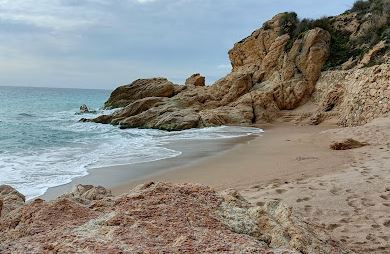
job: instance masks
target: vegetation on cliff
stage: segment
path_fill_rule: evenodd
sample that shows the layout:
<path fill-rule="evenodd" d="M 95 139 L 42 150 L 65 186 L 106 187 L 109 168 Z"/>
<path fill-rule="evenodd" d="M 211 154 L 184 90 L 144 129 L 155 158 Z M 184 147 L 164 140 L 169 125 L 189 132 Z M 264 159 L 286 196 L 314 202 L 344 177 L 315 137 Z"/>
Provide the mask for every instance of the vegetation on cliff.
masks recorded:
<path fill-rule="evenodd" d="M 338 68 L 350 59 L 362 59 L 368 51 L 381 41 L 385 41 L 385 47 L 370 62 L 365 64 L 367 66 L 383 63 L 382 55 L 388 54 L 390 47 L 390 0 L 370 0 L 366 1 L 360 0 L 354 3 L 351 9 L 340 15 L 335 17 L 324 17 L 317 19 L 299 19 L 295 12 L 285 13 L 281 20 L 283 29 L 280 31 L 280 35 L 287 33 L 290 35 L 290 40 L 286 47 L 291 48 L 294 41 L 301 38 L 308 31 L 317 27 L 321 28 L 329 32 L 331 36 L 330 55 L 324 67 L 325 70 Z M 269 28 L 264 25 L 264 29 Z"/>

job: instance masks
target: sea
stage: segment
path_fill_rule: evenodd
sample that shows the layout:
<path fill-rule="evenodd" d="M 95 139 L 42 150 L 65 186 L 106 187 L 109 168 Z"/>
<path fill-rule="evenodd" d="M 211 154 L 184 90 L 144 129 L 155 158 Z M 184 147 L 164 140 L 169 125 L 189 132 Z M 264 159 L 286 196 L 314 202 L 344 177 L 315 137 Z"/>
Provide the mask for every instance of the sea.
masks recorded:
<path fill-rule="evenodd" d="M 218 127 L 171 132 L 147 129 L 130 129 L 122 130 L 115 126 L 92 123 L 82 123 L 78 120 L 83 117 L 90 118 L 114 112 L 102 110 L 102 106 L 112 91 L 106 90 L 17 87 L 0 87 L 0 185 L 5 184 L 13 186 L 29 199 L 43 195 L 48 188 L 70 183 L 72 179 L 87 175 L 89 170 L 102 167 L 150 162 L 179 156 L 181 151 L 169 149 L 165 145 L 178 140 L 191 141 L 196 140 L 232 138 L 262 133 L 260 129 L 240 127 Z M 96 114 L 77 115 L 82 104 L 86 104 L 91 110 L 97 110 Z"/>

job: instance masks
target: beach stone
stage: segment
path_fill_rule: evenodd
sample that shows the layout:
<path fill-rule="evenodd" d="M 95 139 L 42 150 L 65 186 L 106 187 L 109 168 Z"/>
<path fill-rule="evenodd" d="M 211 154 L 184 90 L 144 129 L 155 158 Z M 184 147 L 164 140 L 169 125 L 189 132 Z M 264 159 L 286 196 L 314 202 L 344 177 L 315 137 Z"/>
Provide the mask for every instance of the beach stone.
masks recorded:
<path fill-rule="evenodd" d="M 333 150 L 347 150 L 359 148 L 368 145 L 368 143 L 362 142 L 361 142 L 350 138 L 345 140 L 332 143 L 329 147 Z"/>
<path fill-rule="evenodd" d="M 0 250 L 5 253 L 23 254 L 28 253 L 146 253 L 294 253 L 342 253 L 347 250 L 341 244 L 334 241 L 319 227 L 311 226 L 292 213 L 292 209 L 279 202 L 268 202 L 262 207 L 254 206 L 244 199 L 237 191 L 231 190 L 219 193 L 208 187 L 194 184 L 174 184 L 153 182 L 136 187 L 126 194 L 108 199 L 104 198 L 92 201 L 86 205 L 69 198 L 62 197 L 50 202 L 36 200 L 21 207 L 9 216 L 0 218 Z M 77 186 L 72 192 L 75 196 L 84 195 L 95 188 L 90 186 Z"/>

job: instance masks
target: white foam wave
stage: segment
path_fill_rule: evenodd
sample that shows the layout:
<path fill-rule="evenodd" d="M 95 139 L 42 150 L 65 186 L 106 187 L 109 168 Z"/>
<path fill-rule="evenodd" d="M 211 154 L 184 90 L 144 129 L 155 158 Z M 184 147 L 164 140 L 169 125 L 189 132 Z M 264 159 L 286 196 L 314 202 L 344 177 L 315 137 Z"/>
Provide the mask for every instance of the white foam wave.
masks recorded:
<path fill-rule="evenodd" d="M 186 130 L 179 132 L 169 132 L 158 130 L 132 129 L 121 130 L 115 126 L 89 123 L 77 123 L 79 116 L 75 115 L 73 111 L 66 111 L 44 116 L 39 119 L 52 124 L 53 130 L 66 132 L 71 137 L 77 137 L 65 142 L 62 146 L 47 147 L 0 153 L 0 184 L 8 184 L 15 187 L 30 199 L 42 195 L 48 188 L 57 186 L 71 182 L 74 178 L 88 175 L 88 169 L 101 167 L 148 162 L 179 156 L 181 152 L 165 148 L 164 144 L 178 140 L 198 140 L 231 138 L 249 135 L 260 135 L 263 131 L 257 128 L 237 127 L 218 127 Z M 104 114 L 113 112 L 100 112 Z"/>

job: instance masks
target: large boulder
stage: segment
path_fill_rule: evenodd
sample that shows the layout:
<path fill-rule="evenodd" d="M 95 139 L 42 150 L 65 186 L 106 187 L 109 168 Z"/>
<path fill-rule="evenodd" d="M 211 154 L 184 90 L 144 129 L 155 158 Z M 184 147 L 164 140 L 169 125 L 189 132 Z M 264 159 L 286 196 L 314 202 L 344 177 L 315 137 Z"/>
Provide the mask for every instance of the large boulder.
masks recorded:
<path fill-rule="evenodd" d="M 24 205 L 25 201 L 25 196 L 10 186 L 6 185 L 1 185 L 0 188 L 0 217 L 8 214 L 12 211 Z"/>
<path fill-rule="evenodd" d="M 175 91 L 175 87 L 173 83 L 169 81 L 165 78 L 154 78 L 150 79 L 139 79 L 128 85 L 123 86 L 119 87 L 113 91 L 109 99 L 105 104 L 105 108 L 113 108 L 124 107 L 137 100 L 149 97 L 169 97 L 173 96 Z"/>
<path fill-rule="evenodd" d="M 148 183 L 137 187 L 126 194 L 110 199 L 93 200 L 86 205 L 67 198 L 62 198 L 49 202 L 37 200 L 22 207 L 6 217 L 0 217 L 0 253 L 24 254 L 57 253 L 264 253 L 327 253 L 332 254 L 347 253 L 340 243 L 334 241 L 318 227 L 306 223 L 294 214 L 291 208 L 278 201 L 266 202 L 264 206 L 255 206 L 249 203 L 236 192 L 231 190 L 220 194 L 206 186 L 187 184 Z M 82 190 L 75 193 L 87 193 L 82 185 Z"/>

